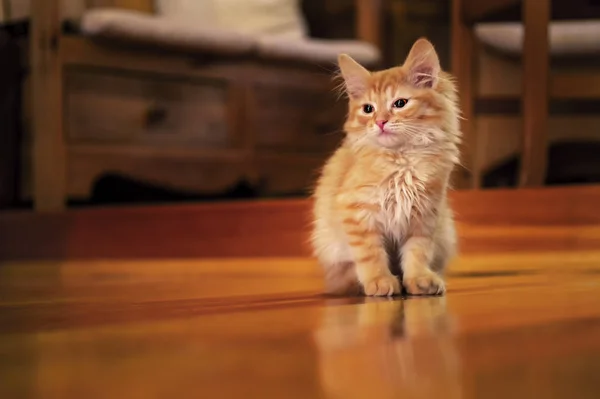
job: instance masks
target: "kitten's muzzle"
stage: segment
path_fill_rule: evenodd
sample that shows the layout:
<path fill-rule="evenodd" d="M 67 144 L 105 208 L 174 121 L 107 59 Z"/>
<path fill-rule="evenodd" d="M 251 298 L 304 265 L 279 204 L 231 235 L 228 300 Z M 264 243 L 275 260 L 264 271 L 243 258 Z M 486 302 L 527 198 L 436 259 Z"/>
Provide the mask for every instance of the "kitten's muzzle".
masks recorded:
<path fill-rule="evenodd" d="M 380 128 L 381 132 L 385 132 L 384 128 L 385 126 L 388 122 L 388 120 L 376 120 L 376 125 Z"/>

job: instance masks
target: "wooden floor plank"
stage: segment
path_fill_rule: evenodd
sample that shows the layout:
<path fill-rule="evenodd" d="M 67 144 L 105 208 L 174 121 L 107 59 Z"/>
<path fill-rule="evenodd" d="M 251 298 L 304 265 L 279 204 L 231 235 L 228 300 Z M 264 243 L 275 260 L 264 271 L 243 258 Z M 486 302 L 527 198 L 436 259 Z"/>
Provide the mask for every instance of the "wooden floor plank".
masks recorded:
<path fill-rule="evenodd" d="M 556 252 L 483 254 L 460 257 L 449 271 L 448 294 L 442 297 L 406 298 L 333 298 L 320 295 L 322 285 L 319 269 L 313 260 L 306 258 L 117 261 L 0 262 L 0 398 L 140 398 L 217 396 L 221 398 L 255 397 L 260 398 L 425 398 L 560 397 L 595 398 L 600 390 L 597 374 L 600 363 L 600 252 Z"/>
<path fill-rule="evenodd" d="M 308 244 L 311 206 L 310 199 L 160 206 L 114 207 L 72 210 L 64 213 L 38 214 L 29 212 L 0 213 L 0 259 L 53 259 L 160 258 L 309 256 L 310 252 Z M 591 250 L 600 248 L 600 214 L 597 210 L 597 204 L 600 200 L 600 186 L 580 186 L 582 187 L 508 190 L 456 191 L 451 196 L 459 226 L 461 251 L 468 252 L 550 250 Z"/>

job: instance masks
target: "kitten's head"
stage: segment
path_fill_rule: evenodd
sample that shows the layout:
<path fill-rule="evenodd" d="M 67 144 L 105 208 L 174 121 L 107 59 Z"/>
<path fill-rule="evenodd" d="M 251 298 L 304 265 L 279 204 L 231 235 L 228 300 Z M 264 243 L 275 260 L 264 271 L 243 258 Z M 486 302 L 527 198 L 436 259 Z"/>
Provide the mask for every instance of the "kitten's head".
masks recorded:
<path fill-rule="evenodd" d="M 433 146 L 450 142 L 456 143 L 459 139 L 458 118 L 455 89 L 449 75 L 441 70 L 438 56 L 432 44 L 425 39 L 419 39 L 414 44 L 405 62 L 402 66 L 376 72 L 370 72 L 344 53 L 338 57 L 339 65 L 345 83 L 344 87 L 349 99 L 349 109 L 348 118 L 344 127 L 349 141 L 357 145 L 377 145 L 389 148 Z"/>

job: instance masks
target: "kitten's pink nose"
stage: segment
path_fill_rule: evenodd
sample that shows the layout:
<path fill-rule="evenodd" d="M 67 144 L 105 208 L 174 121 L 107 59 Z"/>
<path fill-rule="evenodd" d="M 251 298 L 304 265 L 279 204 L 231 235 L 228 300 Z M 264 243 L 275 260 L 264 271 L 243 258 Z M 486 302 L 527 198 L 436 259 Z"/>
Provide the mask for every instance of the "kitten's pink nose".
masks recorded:
<path fill-rule="evenodd" d="M 377 120 L 376 123 L 383 132 L 384 129 L 384 125 L 389 121 L 387 120 Z"/>

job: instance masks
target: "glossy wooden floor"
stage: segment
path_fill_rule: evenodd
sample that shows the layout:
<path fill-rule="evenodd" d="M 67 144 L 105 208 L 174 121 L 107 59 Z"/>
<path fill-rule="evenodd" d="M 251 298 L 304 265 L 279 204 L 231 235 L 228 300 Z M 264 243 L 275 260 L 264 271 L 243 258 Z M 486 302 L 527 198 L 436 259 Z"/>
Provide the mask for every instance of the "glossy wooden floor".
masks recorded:
<path fill-rule="evenodd" d="M 321 277 L 315 262 L 305 258 L 134 261 L 10 262 L 0 263 L 0 398 L 443 398 L 600 398 L 600 252 L 556 252 L 468 255 L 454 263 L 446 297 L 396 299 L 330 298 L 320 297 Z"/>

